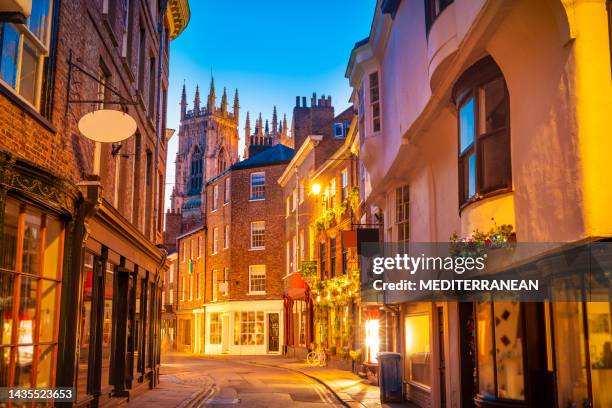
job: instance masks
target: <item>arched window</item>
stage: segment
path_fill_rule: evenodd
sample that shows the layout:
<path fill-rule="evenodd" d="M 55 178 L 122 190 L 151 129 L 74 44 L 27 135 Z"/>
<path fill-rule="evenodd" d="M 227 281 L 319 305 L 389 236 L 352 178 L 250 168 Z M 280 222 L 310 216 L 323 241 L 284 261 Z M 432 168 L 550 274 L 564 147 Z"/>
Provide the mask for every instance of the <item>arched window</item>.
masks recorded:
<path fill-rule="evenodd" d="M 190 190 L 192 193 L 199 192 L 202 187 L 203 174 L 202 163 L 202 156 L 198 147 L 196 146 L 192 154 L 191 164 L 190 169 Z"/>
<path fill-rule="evenodd" d="M 500 69 L 491 57 L 485 57 L 466 70 L 455 84 L 453 95 L 457 109 L 458 131 L 459 204 L 463 205 L 482 197 L 511 189 L 510 139 L 509 126 L 509 97 L 505 80 Z"/>
<path fill-rule="evenodd" d="M 225 152 L 223 148 L 219 151 L 217 158 L 217 174 L 221 174 L 226 168 Z"/>

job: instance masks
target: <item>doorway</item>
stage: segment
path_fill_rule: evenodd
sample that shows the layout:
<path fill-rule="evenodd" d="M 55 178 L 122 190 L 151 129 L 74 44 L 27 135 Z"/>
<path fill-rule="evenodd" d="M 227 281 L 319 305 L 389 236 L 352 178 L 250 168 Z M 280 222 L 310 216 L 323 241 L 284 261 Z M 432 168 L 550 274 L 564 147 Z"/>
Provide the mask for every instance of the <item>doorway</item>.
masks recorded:
<path fill-rule="evenodd" d="M 221 352 L 224 353 L 229 353 L 229 315 L 226 314 L 222 316 L 222 348 Z"/>
<path fill-rule="evenodd" d="M 279 322 L 279 313 L 268 313 L 268 352 L 279 352 L 280 348 L 279 335 L 280 331 Z"/>

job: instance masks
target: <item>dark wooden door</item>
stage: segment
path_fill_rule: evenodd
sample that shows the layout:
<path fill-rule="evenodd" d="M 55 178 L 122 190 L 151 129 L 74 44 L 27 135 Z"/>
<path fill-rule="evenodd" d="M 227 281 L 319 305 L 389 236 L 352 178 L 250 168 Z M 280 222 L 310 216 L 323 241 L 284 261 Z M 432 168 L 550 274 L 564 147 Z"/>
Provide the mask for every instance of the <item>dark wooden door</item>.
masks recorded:
<path fill-rule="evenodd" d="M 268 352 L 279 352 L 279 313 L 269 313 L 268 316 Z"/>

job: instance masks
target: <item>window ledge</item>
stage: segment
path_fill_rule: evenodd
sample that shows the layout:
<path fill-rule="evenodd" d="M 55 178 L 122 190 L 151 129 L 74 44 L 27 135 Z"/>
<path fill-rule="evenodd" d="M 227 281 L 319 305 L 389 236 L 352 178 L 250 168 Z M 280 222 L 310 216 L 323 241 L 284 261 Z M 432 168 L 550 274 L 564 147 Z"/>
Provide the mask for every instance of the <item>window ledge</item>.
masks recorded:
<path fill-rule="evenodd" d="M 257 247 L 253 248 L 249 248 L 248 251 L 261 251 L 265 250 L 265 247 Z"/>
<path fill-rule="evenodd" d="M 265 198 L 250 198 L 249 201 L 250 202 L 265 201 Z"/>
<path fill-rule="evenodd" d="M 246 294 L 250 296 L 265 295 L 266 293 L 265 291 L 261 292 L 263 291 L 258 291 L 256 292 L 249 292 Z"/>
<path fill-rule="evenodd" d="M 505 188 L 499 189 L 483 194 L 482 195 L 478 194 L 459 206 L 459 212 L 460 216 L 464 210 L 472 205 L 494 197 L 514 192 L 511 187 Z"/>

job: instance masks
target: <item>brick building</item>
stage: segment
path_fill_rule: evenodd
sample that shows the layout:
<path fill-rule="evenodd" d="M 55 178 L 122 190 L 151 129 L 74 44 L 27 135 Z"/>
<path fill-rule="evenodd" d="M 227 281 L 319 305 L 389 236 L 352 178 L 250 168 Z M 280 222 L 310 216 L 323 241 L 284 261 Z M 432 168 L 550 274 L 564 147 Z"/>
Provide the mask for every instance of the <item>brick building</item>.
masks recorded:
<path fill-rule="evenodd" d="M 205 350 L 207 354 L 250 354 L 281 353 L 284 345 L 283 328 L 284 322 L 282 277 L 284 268 L 281 254 L 283 250 L 284 235 L 282 190 L 276 182 L 293 156 L 293 150 L 281 144 L 272 145 L 271 137 L 263 137 L 257 145 L 253 139 L 250 145 L 249 158 L 233 165 L 230 169 L 208 183 L 206 187 L 207 200 L 206 217 L 208 236 L 206 255 L 206 323 Z"/>
<path fill-rule="evenodd" d="M 203 353 L 204 349 L 203 337 L 204 331 L 204 296 L 205 282 L 204 278 L 205 268 L 206 229 L 203 225 L 177 237 L 178 258 L 177 263 L 178 268 L 177 285 L 177 307 L 176 311 L 177 325 L 177 350 L 190 353 Z"/>
<path fill-rule="evenodd" d="M 307 348 L 315 340 L 312 289 L 304 279 L 304 273 L 316 266 L 317 255 L 315 242 L 318 232 L 314 221 L 320 211 L 319 192 L 313 193 L 313 176 L 322 168 L 337 160 L 329 160 L 341 150 L 346 150 L 347 137 L 354 114 L 351 107 L 335 117 L 330 97 L 317 100 L 314 94 L 310 107 L 306 106 L 306 98 L 296 98 L 292 124 L 293 129 L 292 140 L 301 143 L 294 157 L 278 181 L 283 190 L 285 222 L 284 274 L 283 281 L 287 321 L 286 327 L 287 353 L 296 356 L 305 356 Z M 341 186 L 340 179 L 337 186 Z"/>
<path fill-rule="evenodd" d="M 0 86 L 0 124 L 3 136 L 0 140 L 0 239 L 2 297 L 14 299 L 12 305 L 2 304 L 0 312 L 1 326 L 12 328 L 1 339 L 0 386 L 49 387 L 75 387 L 77 406 L 113 406 L 158 383 L 160 309 L 162 274 L 168 266 L 165 255 L 155 244 L 161 243 L 166 148 L 165 121 L 169 51 L 169 42 L 184 29 L 189 19 L 188 1 L 150 2 L 136 0 L 96 1 L 65 1 L 33 0 L 32 13 L 22 24 L 1 22 L 3 59 Z M 137 134 L 118 145 L 102 145 L 99 172 L 94 165 L 94 143 L 79 135 L 78 120 L 94 109 L 123 107 L 137 123 Z"/>
<path fill-rule="evenodd" d="M 177 323 L 176 313 L 178 301 L 178 295 L 177 279 L 178 271 L 178 253 L 174 251 L 168 254 L 167 259 L 170 267 L 165 271 L 164 284 L 162 289 L 161 342 L 161 348 L 162 352 L 172 351 L 176 351 Z"/>

